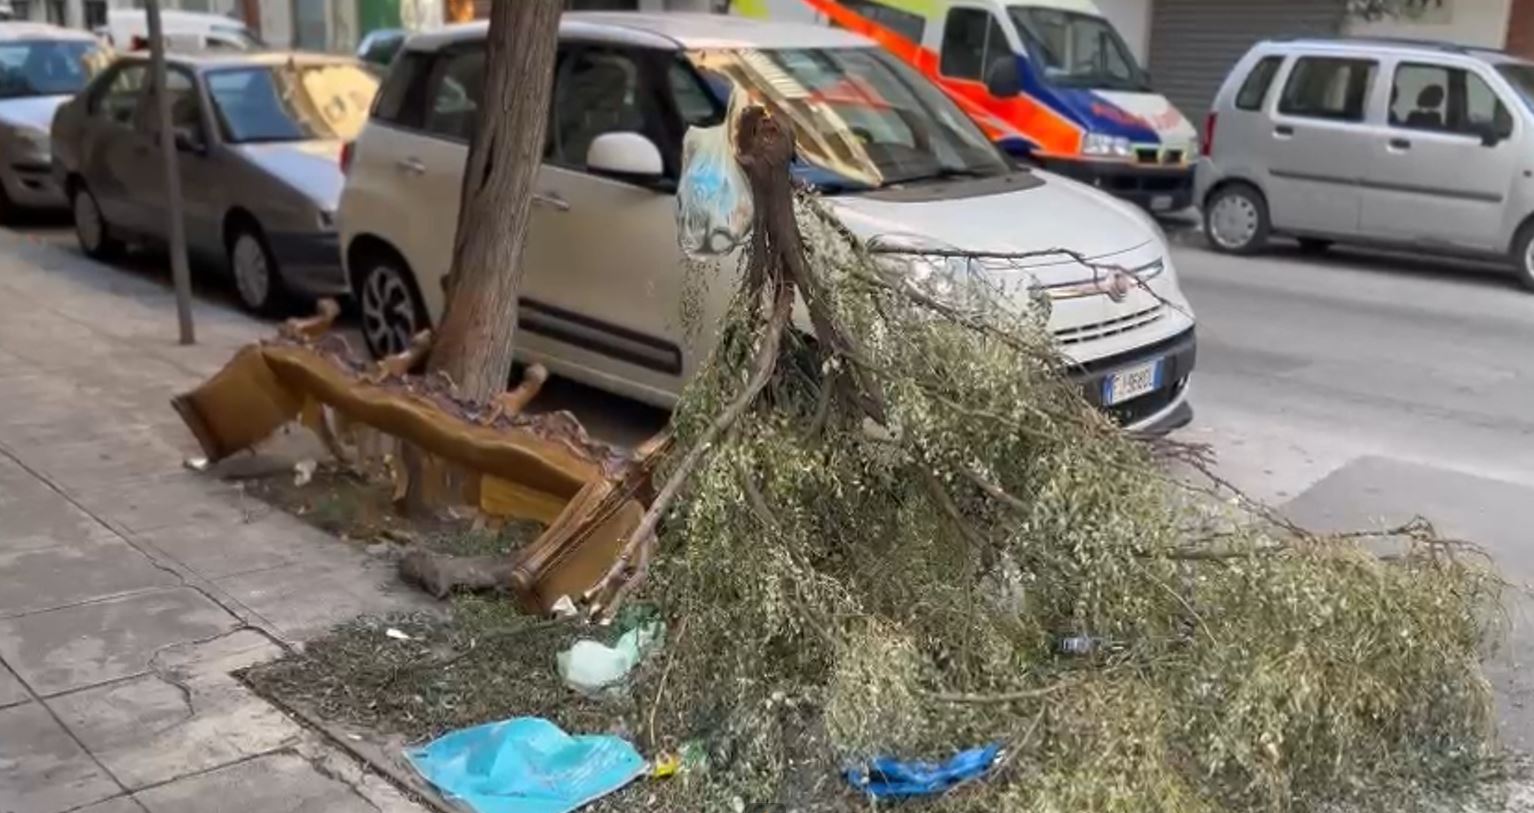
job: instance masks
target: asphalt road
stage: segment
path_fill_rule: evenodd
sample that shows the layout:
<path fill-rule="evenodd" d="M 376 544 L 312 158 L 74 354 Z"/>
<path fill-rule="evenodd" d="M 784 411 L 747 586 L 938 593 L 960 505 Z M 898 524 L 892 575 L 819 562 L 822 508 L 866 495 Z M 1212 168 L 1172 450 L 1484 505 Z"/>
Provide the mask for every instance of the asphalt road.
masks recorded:
<path fill-rule="evenodd" d="M 1534 749 L 1534 681 L 1525 665 L 1534 660 L 1534 606 L 1527 591 L 1534 574 L 1534 373 L 1534 296 L 1494 269 L 1395 255 L 1336 252 L 1314 257 L 1286 247 L 1260 258 L 1232 258 L 1185 245 L 1174 252 L 1182 283 L 1197 312 L 1201 346 L 1193 391 L 1196 419 L 1180 436 L 1213 444 L 1223 475 L 1318 531 L 1391 527 L 1421 514 L 1445 533 L 1482 544 L 1514 589 L 1508 595 L 1509 644 L 1494 662 L 1493 681 L 1499 692 L 1505 741 L 1524 750 Z"/>
<path fill-rule="evenodd" d="M 1421 514 L 1447 533 L 1486 547 L 1510 584 L 1508 646 L 1497 656 L 1493 668 L 1507 744 L 1534 752 L 1534 675 L 1523 665 L 1534 661 L 1534 605 L 1527 588 L 1534 580 L 1534 521 L 1534 387 L 1534 296 L 1494 269 L 1407 256 L 1341 251 L 1311 256 L 1283 246 L 1260 258 L 1233 258 L 1211 253 L 1192 240 L 1179 240 L 1173 257 L 1198 317 L 1200 344 L 1192 395 L 1196 418 L 1179 436 L 1213 445 L 1223 476 L 1317 530 L 1389 527 Z M 666 418 L 658 411 L 572 384 L 552 382 L 542 406 L 571 409 L 599 436 L 635 443 L 660 427 Z M 35 239 L 76 250 L 68 223 L 42 221 L 18 228 Z M 164 256 L 134 254 L 120 264 L 125 272 L 168 279 Z M 198 296 L 235 306 L 227 284 L 211 279 L 198 284 Z"/>

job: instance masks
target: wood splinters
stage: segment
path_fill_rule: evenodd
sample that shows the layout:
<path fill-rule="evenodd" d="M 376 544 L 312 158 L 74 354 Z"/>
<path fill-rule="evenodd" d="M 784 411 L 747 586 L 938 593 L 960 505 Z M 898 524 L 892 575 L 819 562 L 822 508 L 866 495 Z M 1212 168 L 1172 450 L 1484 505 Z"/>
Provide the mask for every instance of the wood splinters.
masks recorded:
<path fill-rule="evenodd" d="M 319 300 L 316 304 L 316 315 L 304 318 L 295 317 L 287 320 L 279 329 L 279 335 L 284 338 L 307 343 L 317 340 L 329 330 L 340 313 L 340 307 L 334 299 L 326 297 Z"/>

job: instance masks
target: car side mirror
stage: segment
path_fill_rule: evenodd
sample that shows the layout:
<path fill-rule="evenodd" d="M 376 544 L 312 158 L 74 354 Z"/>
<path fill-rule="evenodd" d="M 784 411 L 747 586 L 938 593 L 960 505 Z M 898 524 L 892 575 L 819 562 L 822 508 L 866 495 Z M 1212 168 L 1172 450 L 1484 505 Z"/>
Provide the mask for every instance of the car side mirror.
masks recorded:
<path fill-rule="evenodd" d="M 985 82 L 988 94 L 996 98 L 1009 98 L 1017 96 L 1021 91 L 1018 66 L 1015 57 L 1002 57 L 992 61 L 986 71 Z"/>
<path fill-rule="evenodd" d="M 589 146 L 586 157 L 586 168 L 592 172 L 632 182 L 652 182 L 664 176 L 664 163 L 658 147 L 646 136 L 633 132 L 621 131 L 605 133 L 596 137 Z"/>

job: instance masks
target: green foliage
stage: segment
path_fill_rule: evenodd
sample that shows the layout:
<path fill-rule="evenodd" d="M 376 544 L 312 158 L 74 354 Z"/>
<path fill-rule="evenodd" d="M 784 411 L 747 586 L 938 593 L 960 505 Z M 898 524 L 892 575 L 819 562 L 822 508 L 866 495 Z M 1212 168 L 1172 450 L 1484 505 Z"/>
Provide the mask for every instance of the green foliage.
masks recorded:
<path fill-rule="evenodd" d="M 662 743 L 702 740 L 710 755 L 708 772 L 676 782 L 661 798 L 668 810 L 729 809 L 731 803 L 836 810 L 838 768 L 877 754 L 933 758 L 982 743 L 1007 742 L 1005 762 L 991 777 L 933 804 L 940 810 L 1118 811 L 1327 810 L 1340 803 L 1390 810 L 1465 791 L 1491 752 L 1493 716 L 1479 661 L 1495 629 L 1499 582 L 1461 551 L 1426 538 L 1401 542 L 1389 558 L 1371 552 L 1376 539 L 1306 537 L 1186 496 L 1151 459 L 1146 447 L 1118 431 L 1067 382 L 1037 306 L 1019 316 L 1017 292 L 997 291 L 963 264 L 916 259 L 895 273 L 844 235 L 812 198 L 799 201 L 799 221 L 834 315 L 858 343 L 854 357 L 831 354 L 802 338 L 787 342 L 768 393 L 709 453 L 666 525 L 648 594 L 671 616 L 666 669 L 645 668 L 636 694 L 644 705 L 659 697 L 654 714 Z M 762 327 L 764 304 L 741 298 L 727 315 L 712 359 L 683 396 L 675 421 L 684 449 L 742 389 Z M 889 414 L 884 428 L 871 425 L 850 394 L 852 365 L 876 375 Z M 1060 642 L 1076 635 L 1093 641 L 1090 653 L 1066 655 Z"/>

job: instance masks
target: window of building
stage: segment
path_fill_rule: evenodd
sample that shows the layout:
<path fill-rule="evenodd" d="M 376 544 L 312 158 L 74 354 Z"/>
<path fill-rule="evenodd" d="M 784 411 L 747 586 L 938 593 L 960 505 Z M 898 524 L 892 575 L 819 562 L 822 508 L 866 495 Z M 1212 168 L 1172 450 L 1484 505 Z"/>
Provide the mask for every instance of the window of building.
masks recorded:
<path fill-rule="evenodd" d="M 1344 121 L 1363 121 L 1368 92 L 1377 66 L 1375 61 L 1326 57 L 1300 57 L 1292 69 L 1279 102 L 1279 112 L 1288 115 Z"/>

